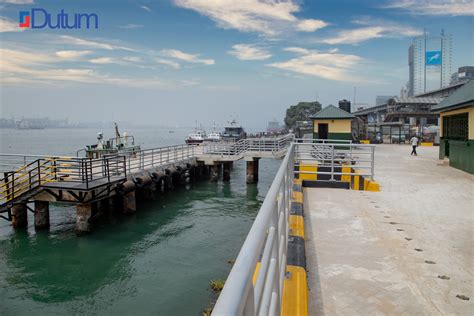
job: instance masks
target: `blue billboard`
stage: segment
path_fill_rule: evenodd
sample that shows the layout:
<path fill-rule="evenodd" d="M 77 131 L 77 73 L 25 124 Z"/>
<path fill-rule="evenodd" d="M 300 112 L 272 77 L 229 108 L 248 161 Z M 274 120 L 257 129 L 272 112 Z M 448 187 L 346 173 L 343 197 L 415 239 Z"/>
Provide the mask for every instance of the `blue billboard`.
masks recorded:
<path fill-rule="evenodd" d="M 442 64 L 442 60 L 441 51 L 426 51 L 426 57 L 425 55 L 426 65 L 440 65 Z"/>

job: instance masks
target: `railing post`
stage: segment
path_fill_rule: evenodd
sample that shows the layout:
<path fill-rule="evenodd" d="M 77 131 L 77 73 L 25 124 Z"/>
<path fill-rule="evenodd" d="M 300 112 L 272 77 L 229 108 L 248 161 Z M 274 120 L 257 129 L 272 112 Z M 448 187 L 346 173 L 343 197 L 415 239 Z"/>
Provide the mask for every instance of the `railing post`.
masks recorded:
<path fill-rule="evenodd" d="M 335 152 L 335 150 L 334 145 L 331 145 L 332 150 L 331 163 L 331 179 L 329 180 L 333 181 L 335 180 L 334 177 L 334 162 L 335 156 L 334 158 Z"/>
<path fill-rule="evenodd" d="M 375 147 L 371 147 L 371 177 L 373 181 L 374 179 L 374 160 L 375 156 L 374 158 Z"/>

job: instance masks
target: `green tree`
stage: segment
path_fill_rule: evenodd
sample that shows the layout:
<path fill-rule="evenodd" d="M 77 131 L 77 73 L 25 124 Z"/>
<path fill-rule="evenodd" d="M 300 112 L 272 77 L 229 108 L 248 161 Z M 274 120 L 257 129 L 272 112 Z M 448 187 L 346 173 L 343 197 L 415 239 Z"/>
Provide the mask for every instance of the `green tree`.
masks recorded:
<path fill-rule="evenodd" d="M 321 104 L 317 101 L 313 102 L 300 102 L 296 105 L 292 105 L 287 109 L 285 119 L 285 124 L 288 129 L 296 127 L 296 121 L 309 121 L 311 116 L 315 114 L 321 110 Z"/>

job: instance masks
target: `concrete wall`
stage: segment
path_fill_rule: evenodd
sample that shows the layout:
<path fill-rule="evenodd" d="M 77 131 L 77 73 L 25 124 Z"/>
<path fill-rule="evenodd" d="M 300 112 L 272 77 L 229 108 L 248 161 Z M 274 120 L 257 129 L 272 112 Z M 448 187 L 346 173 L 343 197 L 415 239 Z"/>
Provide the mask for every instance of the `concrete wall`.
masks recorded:
<path fill-rule="evenodd" d="M 351 133 L 351 124 L 352 120 L 348 119 L 346 120 L 336 119 L 334 120 L 314 120 L 313 123 L 313 129 L 314 133 L 318 133 L 318 125 L 319 123 L 328 124 L 328 132 L 329 134 L 334 133 Z"/>

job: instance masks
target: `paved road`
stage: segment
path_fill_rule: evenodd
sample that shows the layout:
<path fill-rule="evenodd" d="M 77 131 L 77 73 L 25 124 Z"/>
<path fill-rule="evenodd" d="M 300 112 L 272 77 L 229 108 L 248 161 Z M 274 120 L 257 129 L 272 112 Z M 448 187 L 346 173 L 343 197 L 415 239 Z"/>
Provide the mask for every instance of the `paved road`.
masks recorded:
<path fill-rule="evenodd" d="M 473 245 L 474 213 L 474 176 L 452 168 L 437 159 L 438 147 L 420 147 L 418 157 L 409 157 L 410 147 L 401 145 L 378 145 L 376 151 L 376 179 L 380 182 L 382 193 L 329 189 L 304 189 L 307 238 L 306 247 L 309 272 L 310 302 L 311 315 L 401 315 L 444 315 L 449 314 L 474 315 L 473 269 L 474 265 Z M 461 300 L 457 295 L 469 296 L 470 300 Z"/>

